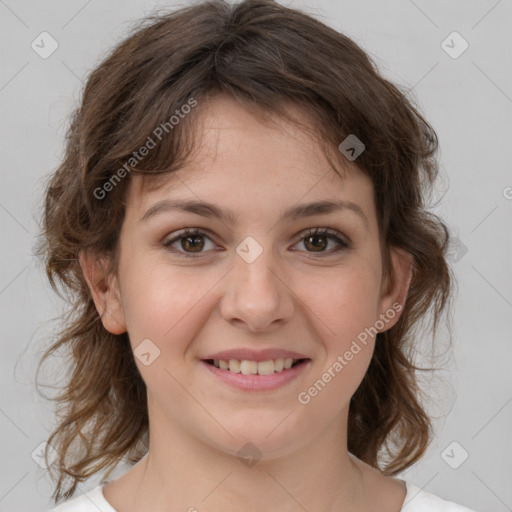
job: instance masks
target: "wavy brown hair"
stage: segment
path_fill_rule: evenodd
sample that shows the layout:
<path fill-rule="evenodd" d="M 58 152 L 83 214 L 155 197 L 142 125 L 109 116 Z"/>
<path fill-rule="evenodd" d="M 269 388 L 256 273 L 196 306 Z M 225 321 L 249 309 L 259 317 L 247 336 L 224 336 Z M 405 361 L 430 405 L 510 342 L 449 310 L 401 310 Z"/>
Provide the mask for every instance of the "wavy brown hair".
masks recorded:
<path fill-rule="evenodd" d="M 435 333 L 442 315 L 449 307 L 453 277 L 445 258 L 450 234 L 443 222 L 428 210 L 427 199 L 437 174 L 437 136 L 404 91 L 386 80 L 366 53 L 352 40 L 305 13 L 268 0 L 248 0 L 232 5 L 222 0 L 213 0 L 144 18 L 87 78 L 79 107 L 73 112 L 62 162 L 45 184 L 44 209 L 38 251 L 53 289 L 67 300 L 68 309 L 54 343 L 44 352 L 39 365 L 62 349 L 66 358 L 66 382 L 56 400 L 59 422 L 47 441 L 58 453 L 57 461 L 49 467 L 56 475 L 55 501 L 72 496 L 78 484 L 101 470 L 110 471 L 123 459 L 133 464 L 147 452 L 148 418 L 145 385 L 135 364 L 127 333 L 113 335 L 104 328 L 78 261 L 80 251 L 92 251 L 110 262 L 110 271 L 116 271 L 117 240 L 124 215 L 124 199 L 131 174 L 141 174 L 152 183 L 160 175 L 178 170 L 193 149 L 201 103 L 218 94 L 226 94 L 258 113 L 277 114 L 292 120 L 287 105 L 297 106 L 311 121 L 310 130 L 343 160 L 337 146 L 350 134 L 356 135 L 367 147 L 353 164 L 373 180 L 385 274 L 394 279 L 389 250 L 393 247 L 404 249 L 414 257 L 412 277 L 405 307 L 396 325 L 378 335 L 374 355 L 363 381 L 352 398 L 349 412 L 348 451 L 388 475 L 395 475 L 421 458 L 431 440 L 432 424 L 421 403 L 423 392 L 418 383 L 418 368 L 413 362 L 417 323 L 428 317 Z M 165 138 L 139 163 L 132 154 L 154 137 L 155 128 L 167 122 Z M 193 99 L 199 105 L 170 128 L 169 119 Z M 118 172 L 129 161 L 128 173 Z"/>

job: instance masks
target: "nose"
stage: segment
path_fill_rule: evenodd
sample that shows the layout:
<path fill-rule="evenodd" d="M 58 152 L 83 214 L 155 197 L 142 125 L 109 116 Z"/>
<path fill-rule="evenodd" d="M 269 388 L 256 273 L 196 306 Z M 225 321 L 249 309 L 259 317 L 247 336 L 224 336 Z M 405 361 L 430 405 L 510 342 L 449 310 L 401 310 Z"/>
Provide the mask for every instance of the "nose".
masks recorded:
<path fill-rule="evenodd" d="M 234 268 L 228 274 L 225 291 L 221 301 L 220 311 L 225 320 L 253 332 L 269 332 L 283 326 L 292 317 L 294 310 L 294 296 L 292 290 L 286 282 L 284 273 L 274 270 L 278 267 L 272 258 L 271 251 L 263 251 L 256 260 L 249 263 L 237 255 L 234 261 Z"/>

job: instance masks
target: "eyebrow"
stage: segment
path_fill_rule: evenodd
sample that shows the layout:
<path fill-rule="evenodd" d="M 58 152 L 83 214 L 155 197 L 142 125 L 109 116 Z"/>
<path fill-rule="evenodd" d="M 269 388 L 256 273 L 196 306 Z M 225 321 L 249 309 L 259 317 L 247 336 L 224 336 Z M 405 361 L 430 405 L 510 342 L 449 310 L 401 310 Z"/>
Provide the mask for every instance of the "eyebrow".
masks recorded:
<path fill-rule="evenodd" d="M 152 218 L 165 212 L 176 210 L 195 214 L 204 217 L 213 217 L 230 224 L 235 224 L 237 217 L 231 210 L 223 210 L 211 203 L 198 201 L 184 200 L 162 200 L 151 206 L 144 214 L 140 221 L 145 222 Z M 285 210 L 281 217 L 279 222 L 293 221 L 302 218 L 318 215 L 324 215 L 343 210 L 348 210 L 358 215 L 368 227 L 370 222 L 361 207 L 357 204 L 347 200 L 334 201 L 324 200 L 296 205 Z"/>

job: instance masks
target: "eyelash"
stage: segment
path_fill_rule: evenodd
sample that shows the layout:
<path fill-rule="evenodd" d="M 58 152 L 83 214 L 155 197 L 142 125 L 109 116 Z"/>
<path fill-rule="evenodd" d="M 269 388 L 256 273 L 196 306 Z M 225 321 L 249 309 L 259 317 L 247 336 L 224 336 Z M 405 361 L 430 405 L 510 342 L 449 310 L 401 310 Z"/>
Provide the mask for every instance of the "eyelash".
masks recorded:
<path fill-rule="evenodd" d="M 341 237 L 339 232 L 330 228 L 311 228 L 302 233 L 301 232 L 301 237 L 297 243 L 301 242 L 308 237 L 328 235 L 327 238 L 332 239 L 339 243 L 342 246 L 329 252 L 324 252 L 316 253 L 323 257 L 328 256 L 350 248 L 350 244 L 345 239 Z M 170 247 L 173 243 L 183 238 L 201 235 L 203 235 L 211 240 L 211 238 L 208 233 L 198 228 L 186 228 L 178 233 L 176 236 L 169 240 L 163 241 L 163 246 L 180 257 L 193 258 L 202 257 L 205 253 L 190 253 L 182 252 Z"/>

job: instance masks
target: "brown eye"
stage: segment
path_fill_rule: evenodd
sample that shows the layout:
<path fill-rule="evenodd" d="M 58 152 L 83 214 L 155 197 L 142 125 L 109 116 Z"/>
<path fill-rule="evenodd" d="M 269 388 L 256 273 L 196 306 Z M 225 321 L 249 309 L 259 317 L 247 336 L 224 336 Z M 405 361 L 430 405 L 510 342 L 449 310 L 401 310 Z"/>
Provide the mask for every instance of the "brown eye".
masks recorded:
<path fill-rule="evenodd" d="M 172 238 L 161 243 L 170 251 L 178 256 L 187 257 L 201 257 L 208 252 L 207 242 L 211 243 L 211 249 L 215 249 L 215 245 L 207 233 L 199 229 L 185 229 L 178 233 Z M 335 230 L 328 228 L 313 228 L 304 233 L 299 243 L 303 243 L 307 253 L 316 253 L 320 256 L 328 256 L 350 248 L 350 244 Z M 326 250 L 332 240 L 338 246 L 331 250 Z"/>
<path fill-rule="evenodd" d="M 302 234 L 303 237 L 299 243 L 302 242 L 307 252 L 313 253 L 317 253 L 322 256 L 325 255 L 329 255 L 341 251 L 350 247 L 349 243 L 335 230 L 328 228 L 313 228 Z M 326 252 L 326 250 L 331 240 L 335 242 L 339 247 L 332 250 Z"/>
<path fill-rule="evenodd" d="M 313 251 L 323 251 L 327 247 L 328 243 L 327 239 L 326 239 L 325 235 L 319 235 L 321 236 L 315 235 L 317 236 L 310 236 L 305 238 L 305 246 Z"/>
<path fill-rule="evenodd" d="M 213 249 L 215 246 L 206 233 L 198 229 L 187 229 L 180 232 L 172 238 L 163 242 L 163 246 L 169 249 L 173 253 L 179 256 L 188 257 L 199 257 L 208 251 L 203 251 L 206 245 L 205 240 L 209 240 Z"/>
<path fill-rule="evenodd" d="M 181 247 L 185 250 L 190 250 L 194 252 L 200 252 L 205 245 L 201 235 L 191 235 L 193 236 L 181 237 Z"/>

